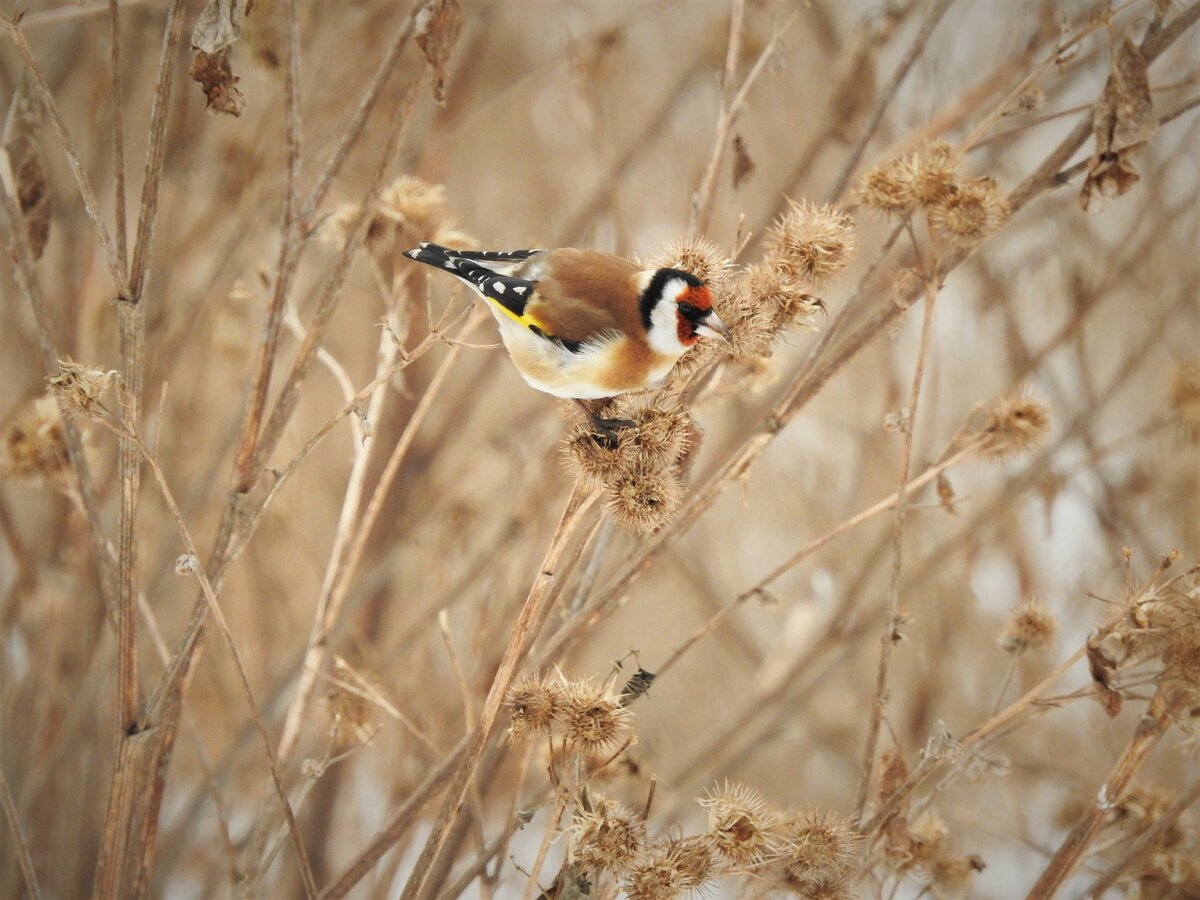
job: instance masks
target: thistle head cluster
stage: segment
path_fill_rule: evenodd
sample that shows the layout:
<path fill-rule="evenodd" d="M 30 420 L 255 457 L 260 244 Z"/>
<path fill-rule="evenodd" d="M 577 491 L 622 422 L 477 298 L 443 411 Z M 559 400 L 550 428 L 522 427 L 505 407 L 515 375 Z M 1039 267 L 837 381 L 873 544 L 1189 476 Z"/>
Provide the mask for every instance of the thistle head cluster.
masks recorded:
<path fill-rule="evenodd" d="M 1049 434 L 1051 425 L 1051 418 L 1048 408 L 1024 391 L 1019 390 L 995 400 L 985 412 L 982 433 L 985 449 L 997 458 L 1013 457 L 1029 454 L 1039 448 Z"/>
<path fill-rule="evenodd" d="M 994 178 L 986 177 L 967 177 L 960 174 L 958 154 L 945 141 L 933 141 L 904 156 L 884 161 L 866 172 L 857 186 L 857 197 L 865 207 L 906 219 L 922 209 L 926 212 L 931 232 L 946 244 L 956 247 L 971 247 L 1000 228 L 1009 217 L 1009 206 Z"/>
<path fill-rule="evenodd" d="M 70 416 L 94 417 L 104 412 L 103 399 L 119 376 L 115 370 L 106 371 L 85 366 L 68 359 L 59 359 L 59 372 L 46 378 L 50 390 L 61 402 L 63 410 Z"/>
<path fill-rule="evenodd" d="M 536 734 L 557 736 L 568 746 L 585 754 L 614 749 L 629 736 L 633 714 L 623 705 L 619 695 L 611 686 L 594 679 L 570 681 L 557 674 L 542 678 L 527 676 L 513 684 L 505 698 L 510 714 L 509 740 L 513 741 Z"/>
<path fill-rule="evenodd" d="M 1058 627 L 1057 619 L 1045 606 L 1035 599 L 1029 599 L 1015 608 L 1010 615 L 998 639 L 999 645 L 1008 653 L 1016 655 L 1044 649 L 1052 643 L 1057 633 Z"/>
<path fill-rule="evenodd" d="M 683 500 L 683 483 L 691 447 L 698 433 L 690 413 L 666 395 L 661 395 L 648 405 L 638 405 L 637 401 L 621 397 L 605 410 L 604 415 L 630 421 L 634 424 L 601 435 L 590 421 L 582 420 L 566 436 L 564 448 L 568 464 L 582 484 L 605 492 L 608 507 L 618 522 L 641 533 L 651 532 L 669 521 Z"/>

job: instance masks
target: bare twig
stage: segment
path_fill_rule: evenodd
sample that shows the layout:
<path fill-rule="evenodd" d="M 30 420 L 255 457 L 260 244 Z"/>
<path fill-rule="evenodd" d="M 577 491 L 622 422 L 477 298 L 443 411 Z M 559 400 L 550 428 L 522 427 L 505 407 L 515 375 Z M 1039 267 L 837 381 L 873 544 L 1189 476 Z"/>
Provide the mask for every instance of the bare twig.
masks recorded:
<path fill-rule="evenodd" d="M 38 900 L 40 894 L 36 872 L 12 797 L 7 778 L 2 768 L 0 768 L 0 804 L 3 808 L 13 840 L 19 865 L 31 900 Z"/>

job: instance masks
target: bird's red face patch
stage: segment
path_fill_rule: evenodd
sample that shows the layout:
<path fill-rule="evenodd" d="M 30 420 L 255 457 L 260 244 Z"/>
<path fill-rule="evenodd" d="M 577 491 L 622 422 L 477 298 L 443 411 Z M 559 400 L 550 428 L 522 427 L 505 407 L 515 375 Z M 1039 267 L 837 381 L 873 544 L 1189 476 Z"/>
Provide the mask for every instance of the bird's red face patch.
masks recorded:
<path fill-rule="evenodd" d="M 685 347 L 695 344 L 699 339 L 696 329 L 698 321 L 712 310 L 713 303 L 711 292 L 707 286 L 702 285 L 694 287 L 689 286 L 679 295 L 677 301 L 677 318 L 678 340 Z"/>

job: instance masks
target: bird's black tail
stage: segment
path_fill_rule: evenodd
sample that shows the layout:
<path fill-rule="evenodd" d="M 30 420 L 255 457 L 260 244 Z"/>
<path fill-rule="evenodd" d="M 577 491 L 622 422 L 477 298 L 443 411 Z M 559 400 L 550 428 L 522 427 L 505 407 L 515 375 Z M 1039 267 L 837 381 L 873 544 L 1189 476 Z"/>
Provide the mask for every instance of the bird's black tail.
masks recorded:
<path fill-rule="evenodd" d="M 498 274 L 488 263 L 507 265 L 520 262 L 542 251 L 538 250 L 506 251 L 460 251 L 430 242 L 422 242 L 418 248 L 406 252 L 406 256 L 416 261 L 444 270 L 468 283 L 487 299 L 503 307 L 516 317 L 521 317 L 536 282 Z"/>

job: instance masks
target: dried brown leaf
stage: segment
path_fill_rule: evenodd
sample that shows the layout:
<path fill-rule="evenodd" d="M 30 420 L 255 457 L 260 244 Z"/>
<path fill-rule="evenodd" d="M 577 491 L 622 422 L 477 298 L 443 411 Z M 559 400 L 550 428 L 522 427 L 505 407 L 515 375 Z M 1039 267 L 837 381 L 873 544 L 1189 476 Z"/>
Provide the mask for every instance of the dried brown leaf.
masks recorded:
<path fill-rule="evenodd" d="M 1080 206 L 1090 214 L 1098 213 L 1107 207 L 1111 201 L 1129 191 L 1140 178 L 1132 161 L 1153 135 L 1157 127 L 1146 61 L 1132 40 L 1127 37 L 1113 49 L 1111 72 L 1094 111 L 1093 125 L 1096 147 L 1080 195 Z"/>
<path fill-rule="evenodd" d="M 746 142 L 740 134 L 735 134 L 733 142 L 734 160 L 733 164 L 732 179 L 733 188 L 737 190 L 745 180 L 753 174 L 757 166 L 749 152 Z"/>
<path fill-rule="evenodd" d="M 191 78 L 200 85 L 206 97 L 206 109 L 236 117 L 240 116 L 245 107 L 245 98 L 237 86 L 240 79 L 232 71 L 230 63 L 231 47 L 227 47 L 215 53 L 209 53 L 199 49 L 196 53 L 189 74 Z"/>
<path fill-rule="evenodd" d="M 939 503 L 946 512 L 955 516 L 957 512 L 955 506 L 956 494 L 952 485 L 944 472 L 938 475 L 936 483 L 936 491 Z"/>
<path fill-rule="evenodd" d="M 1090 671 L 1093 681 L 1093 688 L 1102 707 L 1110 718 L 1114 717 L 1121 711 L 1122 703 L 1120 694 L 1111 687 L 1111 680 L 1116 671 L 1117 663 L 1103 648 L 1097 640 L 1089 639 L 1087 646 L 1087 657 Z"/>
<path fill-rule="evenodd" d="M 462 25 L 462 14 L 459 0 L 426 0 L 414 15 L 415 40 L 432 70 L 432 90 L 434 99 L 440 103 L 444 101 L 444 88 L 446 76 L 447 62 L 457 41 Z"/>
<path fill-rule="evenodd" d="M 245 18 L 253 4 L 253 0 L 209 0 L 199 15 L 191 39 L 191 44 L 194 49 L 213 56 L 232 46 L 239 36 Z"/>

